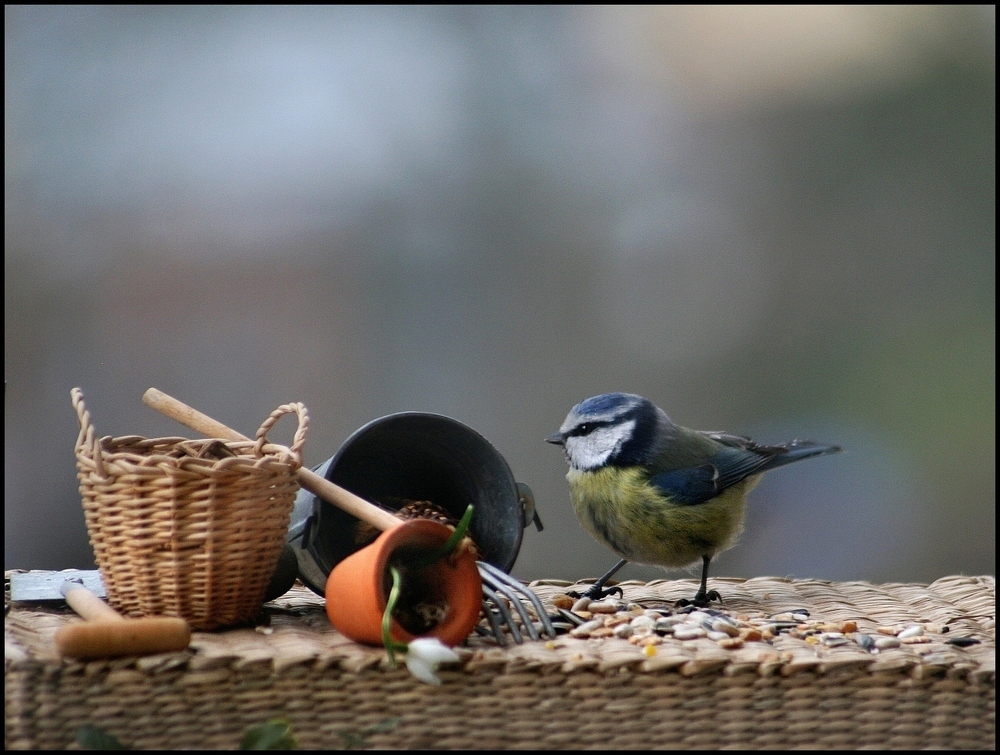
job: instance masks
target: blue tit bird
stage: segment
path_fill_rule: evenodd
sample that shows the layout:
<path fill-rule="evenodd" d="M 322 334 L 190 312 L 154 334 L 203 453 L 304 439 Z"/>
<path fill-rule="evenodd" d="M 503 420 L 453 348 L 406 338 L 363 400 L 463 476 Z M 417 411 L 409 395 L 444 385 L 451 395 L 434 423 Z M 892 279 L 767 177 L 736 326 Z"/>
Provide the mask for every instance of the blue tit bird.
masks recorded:
<path fill-rule="evenodd" d="M 558 431 L 544 440 L 563 446 L 569 467 L 568 478 L 573 508 L 587 532 L 622 558 L 584 594 L 599 599 L 613 593 L 622 594 L 621 588 L 603 589 L 607 581 L 628 562 L 680 568 L 702 561 L 701 586 L 693 600 L 678 601 L 679 605 L 704 605 L 721 597 L 706 587 L 710 559 L 733 545 L 743 528 L 745 496 L 758 482 L 762 473 L 799 460 L 839 452 L 840 447 L 799 440 L 772 446 L 758 444 L 748 438 L 720 432 L 697 431 L 678 426 L 652 402 L 636 394 L 608 393 L 586 399 L 572 408 Z"/>

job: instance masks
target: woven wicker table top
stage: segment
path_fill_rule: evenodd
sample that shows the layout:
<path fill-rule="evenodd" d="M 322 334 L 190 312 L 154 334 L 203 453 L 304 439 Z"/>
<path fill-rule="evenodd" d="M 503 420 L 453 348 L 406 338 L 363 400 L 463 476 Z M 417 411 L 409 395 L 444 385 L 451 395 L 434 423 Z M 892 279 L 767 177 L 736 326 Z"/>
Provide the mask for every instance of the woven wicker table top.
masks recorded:
<path fill-rule="evenodd" d="M 473 635 L 460 650 L 461 663 L 441 669 L 442 686 L 421 684 L 402 667 L 391 669 L 384 649 L 360 646 L 344 638 L 328 623 L 321 598 L 299 585 L 266 607 L 257 626 L 194 634 L 187 651 L 85 663 L 57 658 L 52 640 L 57 629 L 76 618 L 65 607 L 15 604 L 5 616 L 5 744 L 8 749 L 60 749 L 73 746 L 81 726 L 96 725 L 135 749 L 234 748 L 247 728 L 277 717 L 288 718 L 302 748 L 342 747 L 351 732 L 373 732 L 364 745 L 378 748 L 715 749 L 995 748 L 995 579 L 954 576 L 925 585 L 759 578 L 710 580 L 725 598 L 724 611 L 734 617 L 809 612 L 809 621 L 856 622 L 858 632 L 877 634 L 878 628 L 923 624 L 949 628 L 928 632 L 926 641 L 870 652 L 854 641 L 830 647 L 790 632 L 731 648 L 706 637 L 684 641 L 668 635 L 651 650 L 615 637 L 587 638 L 568 636 L 499 648 L 492 638 Z M 668 606 L 697 589 L 693 580 L 662 580 L 648 583 L 622 582 L 625 599 L 652 608 Z M 544 603 L 574 587 L 566 582 L 540 581 L 531 584 Z M 948 641 L 960 637 L 979 641 L 964 647 Z"/>
<path fill-rule="evenodd" d="M 925 644 L 904 645 L 874 654 L 852 644 L 828 649 L 785 634 L 766 642 L 750 642 L 735 650 L 725 650 L 709 639 L 681 641 L 667 636 L 651 658 L 635 645 L 615 638 L 583 639 L 563 635 L 553 640 L 499 648 L 490 639 L 473 636 L 460 652 L 467 672 L 481 665 L 515 668 L 544 666 L 567 674 L 579 669 L 630 666 L 641 672 L 677 668 L 683 674 L 694 674 L 723 667 L 789 675 L 808 669 L 818 672 L 847 667 L 929 673 L 969 674 L 981 681 L 995 681 L 995 581 L 993 577 L 946 577 L 929 584 L 880 584 L 770 578 L 713 579 L 713 586 L 723 594 L 727 613 L 762 612 L 768 615 L 807 608 L 811 620 L 856 621 L 860 632 L 876 632 L 878 627 L 930 623 L 947 626 L 950 631 Z M 321 669 L 336 665 L 351 673 L 387 664 L 385 650 L 358 645 L 343 637 L 328 623 L 321 598 L 299 584 L 265 608 L 266 625 L 213 632 L 194 632 L 189 651 L 109 661 L 116 668 L 186 667 L 192 672 L 207 672 L 226 666 L 267 665 L 276 673 L 303 663 Z M 5 641 L 8 661 L 34 660 L 49 663 L 75 663 L 57 658 L 52 637 L 66 622 L 78 620 L 67 607 L 57 604 L 53 607 L 42 605 L 16 605 L 5 618 Z M 694 592 L 696 585 L 692 580 L 659 580 L 647 583 L 631 581 L 621 583 L 627 600 L 650 606 L 667 605 Z M 543 602 L 574 587 L 567 581 L 543 580 L 530 583 Z M 962 648 L 946 642 L 957 636 L 975 638 L 980 643 Z"/>

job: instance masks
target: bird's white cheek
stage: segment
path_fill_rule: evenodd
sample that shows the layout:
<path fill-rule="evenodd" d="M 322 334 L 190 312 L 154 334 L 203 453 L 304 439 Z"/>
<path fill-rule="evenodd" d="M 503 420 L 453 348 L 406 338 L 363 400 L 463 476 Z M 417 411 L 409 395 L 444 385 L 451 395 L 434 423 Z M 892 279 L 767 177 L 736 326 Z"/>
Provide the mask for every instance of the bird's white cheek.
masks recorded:
<path fill-rule="evenodd" d="M 602 466 L 607 460 L 611 453 L 611 449 L 601 449 L 597 448 L 590 437 L 571 437 L 566 440 L 566 451 L 571 465 L 575 468 L 583 470 L 592 469 Z"/>
<path fill-rule="evenodd" d="M 595 469 L 604 466 L 630 435 L 635 425 L 634 421 L 630 421 L 621 425 L 599 428 L 584 436 L 571 436 L 567 438 L 565 444 L 567 455 L 573 467 L 584 470 Z"/>

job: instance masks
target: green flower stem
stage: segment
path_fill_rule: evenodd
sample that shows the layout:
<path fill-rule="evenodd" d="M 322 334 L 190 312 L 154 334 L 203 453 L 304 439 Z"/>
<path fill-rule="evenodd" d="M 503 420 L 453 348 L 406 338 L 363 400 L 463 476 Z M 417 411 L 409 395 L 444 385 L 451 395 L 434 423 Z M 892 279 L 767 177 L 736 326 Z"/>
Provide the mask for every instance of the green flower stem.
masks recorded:
<path fill-rule="evenodd" d="M 396 668 L 395 652 L 405 652 L 409 649 L 407 644 L 395 642 L 391 637 L 392 616 L 399 598 L 401 591 L 402 576 L 398 568 L 394 566 L 389 566 L 393 582 L 382 619 L 382 636 L 384 645 L 387 650 L 392 666 Z"/>
<path fill-rule="evenodd" d="M 445 543 L 437 550 L 417 562 L 413 567 L 417 569 L 423 568 L 448 555 L 456 548 L 458 544 L 465 535 L 471 522 L 474 507 L 469 505 L 460 520 L 454 531 Z"/>
<path fill-rule="evenodd" d="M 405 652 L 409 649 L 407 644 L 394 641 L 391 636 L 392 617 L 401 593 L 402 577 L 400 570 L 396 567 L 390 565 L 389 569 L 392 577 L 392 585 L 382 620 L 382 638 L 392 666 L 396 667 L 395 652 Z M 466 534 L 473 514 L 473 506 L 469 505 L 464 513 L 455 530 L 442 547 L 410 566 L 414 569 L 421 569 L 450 554 Z"/>

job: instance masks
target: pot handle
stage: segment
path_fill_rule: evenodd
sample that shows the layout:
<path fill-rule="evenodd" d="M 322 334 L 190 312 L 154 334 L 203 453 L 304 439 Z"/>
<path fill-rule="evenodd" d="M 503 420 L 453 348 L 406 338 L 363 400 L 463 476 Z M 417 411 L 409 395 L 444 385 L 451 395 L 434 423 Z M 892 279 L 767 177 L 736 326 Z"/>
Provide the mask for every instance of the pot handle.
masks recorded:
<path fill-rule="evenodd" d="M 525 528 L 530 521 L 534 523 L 537 531 L 541 532 L 544 528 L 535 506 L 535 499 L 533 493 L 528 485 L 520 482 L 516 482 L 516 486 L 519 500 L 524 516 Z"/>

